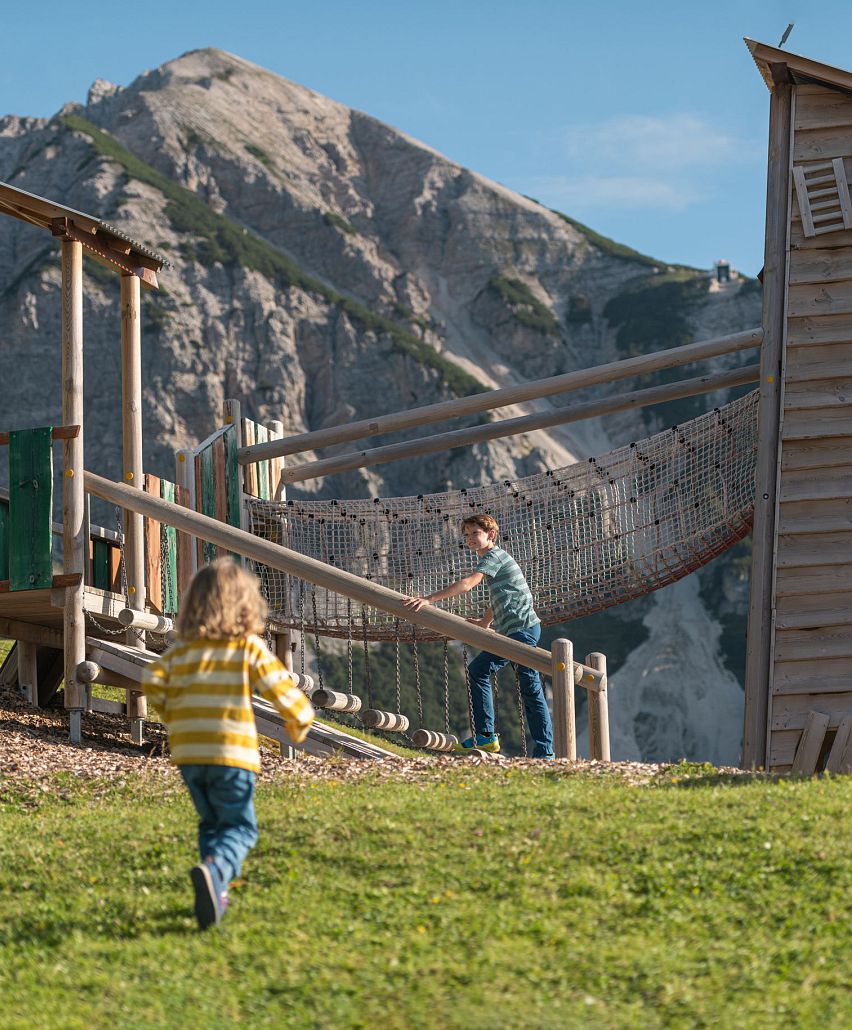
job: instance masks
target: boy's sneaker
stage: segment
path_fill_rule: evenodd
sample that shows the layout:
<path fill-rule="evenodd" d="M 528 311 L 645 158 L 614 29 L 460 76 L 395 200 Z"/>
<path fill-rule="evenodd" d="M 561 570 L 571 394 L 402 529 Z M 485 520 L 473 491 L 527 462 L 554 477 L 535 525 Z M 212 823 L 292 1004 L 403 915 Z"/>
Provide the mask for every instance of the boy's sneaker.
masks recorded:
<path fill-rule="evenodd" d="M 457 750 L 462 752 L 476 749 L 485 751 L 491 753 L 499 753 L 500 749 L 500 742 L 498 734 L 485 735 L 481 734 L 476 734 L 475 740 L 471 737 L 464 740 L 458 745 Z"/>
<path fill-rule="evenodd" d="M 218 925 L 224 912 L 223 895 L 227 897 L 222 880 L 217 868 L 212 863 L 204 862 L 193 867 L 190 871 L 190 878 L 195 891 L 195 913 L 200 929 L 205 929 L 212 925 Z"/>

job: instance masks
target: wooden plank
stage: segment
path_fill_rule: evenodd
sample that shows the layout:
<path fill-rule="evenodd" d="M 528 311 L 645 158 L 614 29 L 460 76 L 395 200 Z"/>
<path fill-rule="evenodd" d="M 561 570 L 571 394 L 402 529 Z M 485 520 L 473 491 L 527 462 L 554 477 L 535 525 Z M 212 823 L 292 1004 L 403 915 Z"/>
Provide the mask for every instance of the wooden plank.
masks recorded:
<path fill-rule="evenodd" d="M 90 699 L 90 706 L 93 711 L 109 714 L 126 715 L 126 704 L 121 702 L 105 699 L 92 695 Z"/>
<path fill-rule="evenodd" d="M 839 500 L 852 497 L 852 465 L 814 469 L 792 470 L 785 473 L 782 478 L 780 496 L 780 501 L 812 501 Z"/>
<path fill-rule="evenodd" d="M 241 485 L 242 473 L 237 459 L 238 443 L 238 429 L 236 424 L 232 424 L 224 436 L 225 456 L 225 474 L 227 501 L 227 516 L 226 520 L 230 525 L 241 528 Z"/>
<path fill-rule="evenodd" d="M 852 658 L 852 613 L 850 613 L 846 625 L 836 626 L 805 630 L 776 630 L 774 650 L 775 660 L 789 662 L 797 661 L 815 663 L 814 674 L 818 672 L 818 663 L 825 658 Z"/>
<path fill-rule="evenodd" d="M 113 588 L 112 567 L 112 553 L 118 550 L 111 546 L 107 540 L 96 538 L 91 541 L 92 553 L 92 585 L 103 590 L 109 590 Z"/>
<path fill-rule="evenodd" d="M 269 459 L 270 481 L 270 500 L 280 500 L 284 489 L 282 482 L 282 475 L 285 459 L 280 456 Z M 284 435 L 284 427 L 282 422 L 274 421 L 267 425 L 268 441 L 276 441 L 282 439 Z"/>
<path fill-rule="evenodd" d="M 805 235 L 802 221 L 795 219 L 791 222 L 790 233 L 790 252 L 797 250 L 826 250 L 832 248 L 846 248 L 852 245 L 852 230 L 840 229 L 827 234 L 819 234 L 809 237 Z"/>
<path fill-rule="evenodd" d="M 852 437 L 852 406 L 818 410 L 790 411 L 785 413 L 781 436 L 783 441 L 794 440 L 813 440 L 829 437 L 848 436 Z"/>
<path fill-rule="evenodd" d="M 11 590 L 47 588 L 51 586 L 53 577 L 52 556 L 52 499 L 53 493 L 52 428 L 11 431 L 9 449 L 10 501 L 9 550 L 9 581 Z"/>
<path fill-rule="evenodd" d="M 852 564 L 844 564 L 838 560 L 835 564 L 805 567 L 792 569 L 778 568 L 776 578 L 776 598 L 814 592 L 827 593 L 841 593 L 847 591 L 852 580 Z"/>
<path fill-rule="evenodd" d="M 212 447 L 207 447 L 201 451 L 197 458 L 198 477 L 197 482 L 199 489 L 196 497 L 200 499 L 199 512 L 212 518 L 216 518 L 216 504 L 214 480 L 214 456 Z M 213 561 L 218 555 L 218 547 L 208 541 L 202 541 L 202 561 L 206 563 Z"/>
<path fill-rule="evenodd" d="M 803 595 L 786 595 L 777 599 L 775 622 L 776 631 L 784 629 L 815 629 L 852 623 L 852 589 L 835 593 L 823 593 Z"/>
<path fill-rule="evenodd" d="M 847 372 L 846 377 L 788 382 L 785 397 L 785 412 L 800 411 L 845 406 L 852 409 L 852 380 Z"/>
<path fill-rule="evenodd" d="M 219 436 L 212 445 L 212 469 L 214 496 L 214 515 L 220 521 L 228 523 L 228 502 L 226 460 L 226 452 L 224 438 Z"/>
<path fill-rule="evenodd" d="M 792 694 L 815 693 L 848 693 L 852 682 L 852 659 L 846 657 L 820 660 L 817 668 L 805 662 L 776 662 L 774 671 L 772 697 Z"/>
<path fill-rule="evenodd" d="M 822 88 L 818 93 L 802 94 L 802 87 L 797 87 L 796 107 L 794 127 L 796 131 L 816 130 L 846 126 L 848 132 L 852 133 L 852 98 L 839 92 Z"/>
<path fill-rule="evenodd" d="M 63 645 L 63 640 L 61 631 L 57 629 L 38 625 L 13 619 L 0 617 L 0 636 L 10 640 L 26 641 L 33 644 L 48 646 L 57 649 L 61 649 Z"/>
<path fill-rule="evenodd" d="M 836 157 L 852 156 L 852 133 L 847 125 L 841 125 L 816 129 L 804 129 L 794 135 L 792 157 L 794 163 L 817 161 L 821 159 L 830 160 Z"/>
<path fill-rule="evenodd" d="M 829 716 L 829 729 L 837 729 L 852 710 L 852 686 L 848 693 L 817 693 L 781 696 L 773 699 L 771 726 L 772 730 L 787 730 L 804 729 L 809 711 L 816 709 Z"/>
<path fill-rule="evenodd" d="M 829 722 L 829 717 L 824 713 L 817 711 L 810 711 L 808 715 L 792 764 L 792 774 L 811 775 L 815 773 L 818 760 L 820 756 Z"/>
<path fill-rule="evenodd" d="M 810 501 L 786 502 L 780 506 L 779 532 L 787 534 L 798 533 L 813 533 L 843 531 L 852 523 L 852 497 L 820 501 L 817 505 Z"/>
<path fill-rule="evenodd" d="M 788 291 L 787 310 L 788 317 L 802 317 L 847 314 L 852 313 L 852 280 L 844 279 L 838 281 L 818 283 L 809 283 L 790 286 Z"/>
<path fill-rule="evenodd" d="M 257 466 L 255 462 L 244 466 L 244 492 L 254 497 L 258 496 Z M 242 439 L 244 447 L 249 447 L 255 445 L 255 430 L 256 424 L 250 419 L 244 418 L 241 420 L 242 430 Z"/>
<path fill-rule="evenodd" d="M 799 214 L 805 236 L 810 237 L 814 235 L 814 225 L 807 190 L 807 185 L 804 170 L 800 167 L 793 167 L 793 177 Z"/>
<path fill-rule="evenodd" d="M 823 315 L 788 319 L 788 327 L 786 365 L 790 367 L 790 348 L 821 347 L 834 344 L 846 345 L 839 351 L 828 350 L 810 358 L 805 354 L 799 354 L 798 359 L 802 361 L 813 360 L 831 360 L 843 363 L 847 362 L 852 344 L 852 319 L 847 315 Z"/>
<path fill-rule="evenodd" d="M 146 517 L 143 521 L 144 530 L 145 576 L 147 592 L 147 602 L 155 612 L 162 613 L 163 609 L 162 584 L 162 537 L 161 522 Z M 144 478 L 144 490 L 154 496 L 160 496 L 160 480 L 157 476 L 146 474 Z"/>
<path fill-rule="evenodd" d="M 177 541 L 177 576 L 178 604 L 193 577 L 193 562 L 194 542 L 191 536 L 183 532 L 178 531 L 176 535 Z M 191 511 L 189 491 L 187 487 L 180 484 L 175 484 L 175 503 Z"/>
<path fill-rule="evenodd" d="M 849 187 L 845 177 L 845 171 L 842 160 L 836 158 L 833 162 L 838 189 L 840 206 L 841 207 L 843 224 L 845 229 L 852 229 L 852 199 L 850 199 Z"/>
<path fill-rule="evenodd" d="M 795 440 L 786 442 L 782 452 L 782 468 L 783 472 L 843 466 L 850 464 L 850 440 L 845 437 L 829 437 L 824 439 L 799 441 Z"/>
<path fill-rule="evenodd" d="M 271 495 L 270 484 L 270 474 L 269 459 L 256 462 L 257 472 L 257 496 L 264 500 L 269 500 Z M 256 444 L 262 444 L 268 442 L 268 429 L 263 425 L 259 424 L 255 424 L 254 431 Z"/>
<path fill-rule="evenodd" d="M 785 378 L 787 385 L 787 394 L 793 397 L 819 387 L 819 384 L 829 384 L 836 380 L 844 380 L 848 383 L 852 374 L 852 366 L 845 360 L 843 354 L 828 355 L 829 359 L 824 361 L 816 361 L 816 350 L 821 357 L 829 348 L 821 347 L 808 350 L 795 349 L 789 356 L 794 360 L 795 364 L 788 363 Z M 839 349 L 837 344 L 832 349 Z M 852 320 L 849 327 L 852 329 Z"/>
<path fill-rule="evenodd" d="M 838 727 L 825 767 L 826 772 L 834 774 L 845 774 L 852 773 L 852 714 L 847 714 Z M 852 708 L 852 698 L 850 698 L 850 708 Z"/>
<path fill-rule="evenodd" d="M 9 579 L 9 518 L 10 514 L 8 501 L 0 497 L 0 580 Z"/>
<path fill-rule="evenodd" d="M 791 766 L 796 754 L 796 750 L 802 736 L 802 731 L 798 730 L 783 730 L 770 732 L 769 753 L 769 767 L 772 771 L 776 771 L 778 767 L 783 765 Z"/>
<path fill-rule="evenodd" d="M 177 532 L 173 527 L 163 524 L 161 529 L 164 554 L 163 578 L 165 586 L 165 593 L 163 597 L 163 613 L 176 613 L 178 609 L 178 557 Z M 160 498 L 174 503 L 176 499 L 175 494 L 175 484 L 161 478 L 160 483 Z"/>
<path fill-rule="evenodd" d="M 810 536 L 806 534 L 779 535 L 777 539 L 777 568 L 788 569 L 810 566 L 835 565 L 842 557 L 852 557 L 852 530 Z"/>

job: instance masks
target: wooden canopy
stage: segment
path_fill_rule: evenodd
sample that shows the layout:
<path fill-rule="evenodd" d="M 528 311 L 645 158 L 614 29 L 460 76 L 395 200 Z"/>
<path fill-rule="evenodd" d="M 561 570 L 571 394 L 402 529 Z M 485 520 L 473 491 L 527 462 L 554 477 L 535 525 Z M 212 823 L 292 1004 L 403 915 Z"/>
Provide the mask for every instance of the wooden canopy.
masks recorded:
<path fill-rule="evenodd" d="M 773 91 L 776 84 L 780 82 L 789 82 L 797 85 L 806 84 L 819 84 L 852 94 L 852 72 L 837 68 L 745 37 L 744 41 L 749 49 L 769 90 Z"/>
<path fill-rule="evenodd" d="M 164 256 L 136 241 L 115 227 L 93 216 L 58 204 L 0 181 L 0 214 L 5 214 L 49 231 L 62 239 L 78 241 L 91 256 L 103 264 L 126 275 L 134 275 L 150 288 L 157 288 L 157 271 L 171 265 Z"/>

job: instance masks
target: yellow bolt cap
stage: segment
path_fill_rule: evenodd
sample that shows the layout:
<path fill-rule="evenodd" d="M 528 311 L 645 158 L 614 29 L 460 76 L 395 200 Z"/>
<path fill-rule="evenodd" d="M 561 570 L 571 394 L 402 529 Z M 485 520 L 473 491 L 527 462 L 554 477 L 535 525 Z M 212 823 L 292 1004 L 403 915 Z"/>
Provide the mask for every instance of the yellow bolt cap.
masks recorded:
<path fill-rule="evenodd" d="M 73 478 L 74 474 L 74 470 L 71 468 L 69 468 L 65 470 L 65 476 L 69 478 Z"/>
<path fill-rule="evenodd" d="M 557 671 L 564 671 L 566 668 L 566 664 L 563 662 L 557 662 L 556 667 Z"/>
<path fill-rule="evenodd" d="M 125 473 L 125 478 L 128 482 L 133 480 L 134 476 L 133 471 L 129 471 Z"/>

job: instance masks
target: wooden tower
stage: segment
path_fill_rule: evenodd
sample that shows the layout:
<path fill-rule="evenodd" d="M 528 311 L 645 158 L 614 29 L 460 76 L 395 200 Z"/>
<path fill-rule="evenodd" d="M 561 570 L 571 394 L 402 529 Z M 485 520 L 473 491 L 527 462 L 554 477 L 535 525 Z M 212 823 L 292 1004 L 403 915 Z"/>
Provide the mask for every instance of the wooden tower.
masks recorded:
<path fill-rule="evenodd" d="M 751 40 L 745 41 L 771 94 L 770 112 L 759 443 L 752 584 L 749 616 L 743 766 L 813 773 L 828 758 L 828 768 L 839 768 L 852 722 L 852 211 L 849 182 L 852 177 L 852 74 Z"/>

